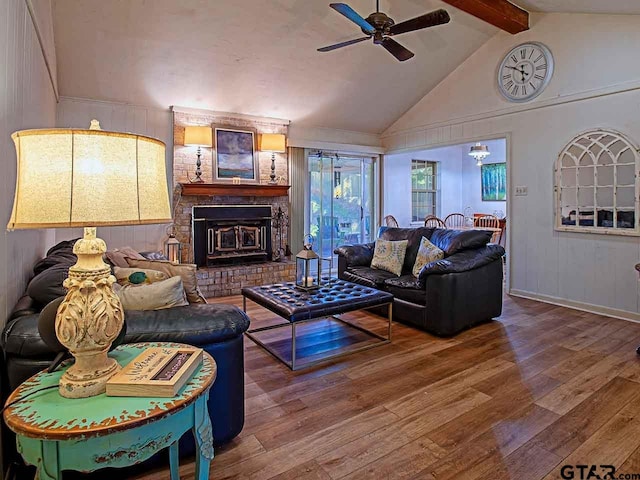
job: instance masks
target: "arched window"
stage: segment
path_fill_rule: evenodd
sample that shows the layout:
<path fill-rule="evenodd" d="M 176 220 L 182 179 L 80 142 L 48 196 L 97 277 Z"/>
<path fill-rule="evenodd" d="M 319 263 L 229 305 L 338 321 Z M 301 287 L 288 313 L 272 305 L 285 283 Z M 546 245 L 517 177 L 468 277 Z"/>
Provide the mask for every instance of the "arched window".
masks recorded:
<path fill-rule="evenodd" d="M 560 153 L 555 169 L 556 213 L 556 230 L 627 235 L 640 235 L 638 227 L 639 208 L 638 195 L 638 173 L 640 157 L 636 146 L 624 135 L 612 130 L 599 129 L 586 132 L 575 137 Z"/>

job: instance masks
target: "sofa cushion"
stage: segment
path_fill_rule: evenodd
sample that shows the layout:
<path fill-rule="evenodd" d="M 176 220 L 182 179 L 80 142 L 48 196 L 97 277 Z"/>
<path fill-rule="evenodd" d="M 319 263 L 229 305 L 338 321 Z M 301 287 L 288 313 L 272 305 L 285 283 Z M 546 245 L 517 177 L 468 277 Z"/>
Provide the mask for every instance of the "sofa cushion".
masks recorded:
<path fill-rule="evenodd" d="M 180 342 L 200 347 L 208 344 L 223 342 L 241 335 L 249 328 L 249 319 L 245 313 L 236 306 L 223 304 L 198 304 L 153 311 L 144 311 L 126 310 L 124 317 L 127 329 L 124 343 L 164 341 Z M 42 339 L 38 330 L 38 322 L 39 314 L 24 315 L 9 322 L 3 331 L 2 344 L 5 353 L 13 356 L 35 358 L 52 358 L 54 352 Z"/>
<path fill-rule="evenodd" d="M 380 238 L 391 241 L 407 240 L 407 247 L 402 272 L 407 274 L 411 272 L 415 263 L 417 254 L 422 237 L 430 239 L 435 228 L 421 227 L 419 228 L 389 228 L 381 229 Z"/>
<path fill-rule="evenodd" d="M 58 263 L 42 271 L 33 278 L 29 283 L 27 287 L 27 294 L 35 300 L 39 305 L 43 306 L 49 303 L 59 297 L 66 295 L 66 290 L 63 286 L 63 282 L 68 276 L 69 267 L 73 264 L 65 263 Z"/>
<path fill-rule="evenodd" d="M 71 266 L 75 264 L 77 260 L 77 256 L 73 253 L 73 246 L 78 239 L 72 239 L 74 240 L 62 241 L 55 245 L 48 250 L 45 257 L 36 263 L 33 269 L 35 275 L 37 275 L 43 271 L 55 265 L 62 264 L 69 266 Z"/>
<path fill-rule="evenodd" d="M 435 229 L 429 240 L 440 249 L 444 251 L 446 257 L 464 250 L 481 248 L 489 242 L 493 234 L 491 231 L 477 230 L 462 230 L 440 229 Z"/>
<path fill-rule="evenodd" d="M 121 301 L 122 305 L 125 310 L 156 310 L 188 305 L 181 277 L 177 276 L 153 283 L 136 285 L 130 284 L 123 286 L 118 284 L 114 285 L 114 289 Z"/>
<path fill-rule="evenodd" d="M 134 259 L 143 260 L 146 258 L 140 254 L 132 248 L 127 246 L 119 249 L 110 250 L 105 253 L 105 256 L 108 260 L 113 266 L 117 267 L 128 268 L 128 259 Z"/>
<path fill-rule="evenodd" d="M 370 243 L 357 245 L 345 245 L 337 247 L 334 251 L 334 253 L 346 259 L 346 261 L 349 266 L 364 266 L 369 267 L 371 263 L 373 256 L 375 245 L 374 241 Z"/>
<path fill-rule="evenodd" d="M 249 327 L 249 318 L 243 311 L 234 305 L 220 304 L 193 304 L 191 305 L 152 311 L 125 311 L 125 321 L 127 325 L 127 332 L 124 343 L 143 342 L 159 342 L 168 341 L 184 343 L 200 347 L 212 343 L 222 342 L 242 335 Z"/>
<path fill-rule="evenodd" d="M 399 276 L 400 276 L 403 268 L 407 245 L 407 240 L 393 241 L 378 239 L 375 245 L 374 255 L 370 267 L 387 271 Z"/>
<path fill-rule="evenodd" d="M 162 261 L 140 260 L 128 258 L 127 261 L 130 267 L 156 270 L 164 273 L 171 277 L 174 276 L 181 276 L 188 302 L 192 304 L 203 303 L 207 303 L 198 288 L 196 273 L 197 266 L 194 264 L 175 264 L 168 261 Z"/>
<path fill-rule="evenodd" d="M 426 305 L 426 294 L 425 287 L 421 285 L 417 278 L 411 274 L 407 274 L 385 280 L 384 285 L 385 290 L 394 295 L 394 298 L 403 300 L 421 305 Z"/>
<path fill-rule="evenodd" d="M 113 273 L 118 283 L 123 286 L 133 284 L 138 284 L 142 283 L 146 284 L 150 284 L 170 278 L 167 274 L 156 270 L 136 268 L 123 268 L 115 266 L 113 269 Z"/>
<path fill-rule="evenodd" d="M 381 288 L 386 280 L 390 278 L 397 278 L 397 276 L 387 271 L 374 269 L 367 266 L 357 266 L 355 267 L 348 267 L 343 274 L 345 280 L 374 288 Z"/>
<path fill-rule="evenodd" d="M 418 277 L 419 273 L 424 266 L 434 261 L 444 258 L 444 252 L 424 237 L 422 237 L 420 245 L 412 271 L 413 277 Z"/>

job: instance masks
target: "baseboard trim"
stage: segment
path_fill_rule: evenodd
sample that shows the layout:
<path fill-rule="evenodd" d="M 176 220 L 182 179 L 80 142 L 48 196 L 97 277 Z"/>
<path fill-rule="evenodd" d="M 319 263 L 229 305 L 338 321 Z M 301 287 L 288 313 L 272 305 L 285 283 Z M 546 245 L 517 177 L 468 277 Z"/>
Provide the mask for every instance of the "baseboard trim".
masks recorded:
<path fill-rule="evenodd" d="M 580 302 L 570 300 L 562 298 L 515 289 L 511 289 L 509 295 L 541 302 L 570 308 L 591 313 L 602 315 L 638 323 L 640 323 L 640 313 L 632 312 Z"/>

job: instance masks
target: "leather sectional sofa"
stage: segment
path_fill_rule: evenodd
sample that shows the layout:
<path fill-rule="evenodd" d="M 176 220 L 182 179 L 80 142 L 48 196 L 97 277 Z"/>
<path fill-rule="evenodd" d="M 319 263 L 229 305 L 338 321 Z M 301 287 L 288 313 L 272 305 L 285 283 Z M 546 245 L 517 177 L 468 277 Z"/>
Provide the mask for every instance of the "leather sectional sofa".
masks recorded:
<path fill-rule="evenodd" d="M 469 327 L 501 315 L 502 310 L 503 260 L 505 249 L 498 245 L 488 243 L 493 232 L 478 230 L 458 230 L 429 228 L 425 227 L 413 229 L 380 227 L 379 238 L 392 241 L 409 240 L 401 276 L 370 267 L 376 243 L 340 246 L 334 251 L 338 256 L 338 274 L 339 278 L 389 292 L 394 295 L 393 320 L 414 326 L 440 336 L 451 336 Z M 445 252 L 445 258 L 425 265 L 416 279 L 411 273 L 420 243 L 423 236 Z"/>
<path fill-rule="evenodd" d="M 212 422 L 214 445 L 218 446 L 228 442 L 241 432 L 244 422 L 244 380 L 243 333 L 249 328 L 249 318 L 242 310 L 232 305 L 216 304 L 191 304 L 162 310 L 135 311 L 129 310 L 125 311 L 126 334 L 123 343 L 146 342 L 180 342 L 202 348 L 214 358 L 217 364 L 217 377 L 211 389 L 208 404 Z M 3 402 L 13 389 L 29 377 L 49 366 L 55 354 L 41 339 L 38 329 L 39 312 L 45 306 L 26 294 L 21 298 L 7 321 L 0 341 L 4 358 L 1 389 Z M 65 278 L 68 267 L 76 261 L 71 242 L 61 243 L 50 249 L 46 257 L 36 265 L 35 274 L 51 268 L 50 282 L 37 285 L 41 297 L 55 298 L 65 291 L 60 282 Z M 193 438 L 181 443 L 180 452 L 187 454 L 193 450 Z M 5 449 L 12 444 L 5 438 L 3 442 Z M 35 280 L 30 285 L 27 291 L 32 292 Z"/>

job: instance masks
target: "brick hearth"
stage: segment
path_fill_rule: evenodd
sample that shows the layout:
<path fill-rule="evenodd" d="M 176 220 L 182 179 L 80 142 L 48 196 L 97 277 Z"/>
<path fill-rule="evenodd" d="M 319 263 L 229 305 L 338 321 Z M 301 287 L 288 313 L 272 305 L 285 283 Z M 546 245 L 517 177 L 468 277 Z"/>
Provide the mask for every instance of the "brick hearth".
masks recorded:
<path fill-rule="evenodd" d="M 203 295 L 208 298 L 241 294 L 241 287 L 248 286 L 264 285 L 289 281 L 293 281 L 295 277 L 295 262 L 289 261 L 287 262 L 267 262 L 251 264 L 214 267 L 199 269 L 197 273 L 198 284 Z"/>

